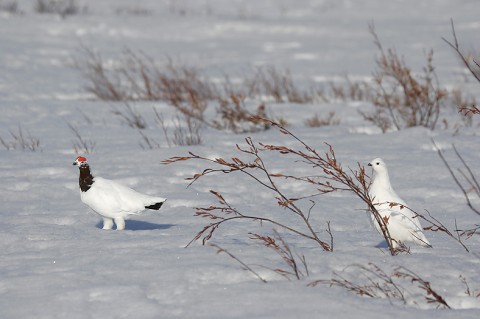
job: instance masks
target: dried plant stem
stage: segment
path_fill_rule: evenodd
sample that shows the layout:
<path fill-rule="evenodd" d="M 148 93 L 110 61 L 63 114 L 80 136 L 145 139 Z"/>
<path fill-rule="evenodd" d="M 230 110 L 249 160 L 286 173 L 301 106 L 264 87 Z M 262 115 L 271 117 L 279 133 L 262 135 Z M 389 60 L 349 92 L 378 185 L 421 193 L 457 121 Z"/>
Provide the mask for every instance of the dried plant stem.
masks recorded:
<path fill-rule="evenodd" d="M 263 243 L 266 247 L 270 248 L 277 253 L 290 269 L 291 270 L 287 270 L 278 268 L 270 269 L 279 274 L 290 280 L 290 276 L 294 277 L 298 280 L 309 275 L 307 263 L 304 255 L 298 256 L 296 257 L 288 244 L 278 232 L 274 228 L 273 233 L 273 237 L 269 236 L 263 236 L 256 234 L 251 233 L 251 239 L 259 241 Z M 303 272 L 300 268 L 300 263 L 303 267 Z"/>
<path fill-rule="evenodd" d="M 358 163 L 358 170 L 349 169 L 350 175 L 345 171 L 340 163 L 336 159 L 335 153 L 332 146 L 326 143 L 328 150 L 323 157 L 317 151 L 312 148 L 286 128 L 268 119 L 262 120 L 269 122 L 272 127 L 277 127 L 281 133 L 290 136 L 301 144 L 307 151 L 294 150 L 283 146 L 266 145 L 261 144 L 265 149 L 277 151 L 281 154 L 292 154 L 301 158 L 303 162 L 308 164 L 314 168 L 322 170 L 325 175 L 320 180 L 309 177 L 288 176 L 283 174 L 277 174 L 272 176 L 303 181 L 316 186 L 319 193 L 326 193 L 341 190 L 346 190 L 351 191 L 365 203 L 379 225 L 382 233 L 387 243 L 391 255 L 395 255 L 397 252 L 393 246 L 393 242 L 385 222 L 373 203 L 373 199 L 370 196 L 368 190 L 370 181 L 365 172 L 365 168 Z"/>
<path fill-rule="evenodd" d="M 138 130 L 144 129 L 148 126 L 147 125 L 146 121 L 142 115 L 134 109 L 132 107 L 129 103 L 125 102 L 124 101 L 125 111 L 117 110 L 119 109 L 115 109 L 111 112 L 116 115 L 124 119 L 129 126 L 133 128 L 140 129 Z"/>
<path fill-rule="evenodd" d="M 243 269 L 248 271 L 251 273 L 261 281 L 264 283 L 267 283 L 267 279 L 266 281 L 263 277 L 262 278 L 259 274 L 237 257 L 227 250 L 215 244 L 210 243 L 212 244 L 209 245 L 217 249 L 217 254 L 222 253 L 224 253 L 231 257 L 231 258 L 235 260 L 242 265 Z"/>
<path fill-rule="evenodd" d="M 204 245 L 209 240 L 210 240 L 215 230 L 216 230 L 224 223 L 236 220 L 250 220 L 263 223 L 269 223 L 276 226 L 298 235 L 315 241 L 325 250 L 331 250 L 330 246 L 325 242 L 319 239 L 311 225 L 309 226 L 309 230 L 314 234 L 308 234 L 290 226 L 272 219 L 258 216 L 251 216 L 243 214 L 233 207 L 224 199 L 222 195 L 212 190 L 210 192 L 216 196 L 220 201 L 221 207 L 213 206 L 196 208 L 196 214 L 197 216 L 210 218 L 214 220 L 218 220 L 220 221 L 213 222 L 204 227 L 187 245 L 187 247 L 197 240 L 204 236 L 202 241 Z M 233 214 L 235 216 L 227 217 L 222 217 L 209 212 L 217 211 L 229 214 Z"/>
<path fill-rule="evenodd" d="M 374 298 L 384 297 L 388 299 L 391 304 L 396 300 L 406 305 L 409 300 L 410 294 L 405 287 L 405 283 L 413 284 L 417 284 L 417 288 L 424 292 L 424 298 L 427 303 L 436 305 L 437 308 L 440 307 L 451 309 L 450 305 L 446 301 L 437 291 L 433 289 L 430 283 L 414 272 L 404 267 L 398 267 L 394 269 L 392 273 L 387 273 L 378 266 L 370 262 L 367 266 L 354 264 L 347 267 L 343 272 L 353 269 L 350 275 L 346 274 L 345 275 L 334 272 L 332 279 L 314 281 L 308 286 L 315 286 L 321 284 L 332 286 L 340 287 L 359 295 Z"/>
<path fill-rule="evenodd" d="M 0 137 L 0 143 L 6 150 L 19 149 L 26 150 L 34 152 L 40 150 L 41 152 L 40 141 L 38 138 L 34 137 L 29 133 L 25 134 L 21 126 L 19 124 L 17 131 L 9 130 L 9 132 L 13 140 L 12 141 L 8 141 Z"/>
<path fill-rule="evenodd" d="M 460 58 L 463 63 L 479 83 L 480 81 L 480 72 L 474 70 L 466 55 L 464 55 L 461 51 L 456 34 L 453 19 L 451 19 L 451 26 L 453 38 L 453 43 L 445 38 L 443 37 L 442 36 L 442 40 L 446 42 L 450 47 L 454 49 L 457 54 Z M 474 64 L 479 68 L 480 68 L 479 64 L 477 61 L 473 60 Z"/>
<path fill-rule="evenodd" d="M 81 153 L 85 154 L 89 154 L 93 153 L 96 144 L 93 141 L 85 139 L 80 133 L 78 129 L 73 125 L 68 122 L 66 122 L 67 125 L 75 135 L 76 139 L 77 140 L 73 141 L 73 146 L 75 153 L 79 154 Z"/>
<path fill-rule="evenodd" d="M 432 138 L 432 142 L 434 147 L 437 151 L 437 153 L 446 167 L 453 179 L 461 191 L 464 195 L 467 205 L 472 211 L 479 215 L 480 215 L 480 210 L 474 207 L 470 199 L 470 197 L 467 191 L 460 181 L 445 158 L 442 151 L 436 144 Z M 460 154 L 454 146 L 453 146 L 455 153 L 462 163 L 467 171 L 469 175 L 462 174 L 469 184 L 475 191 L 476 195 L 480 197 L 480 186 L 476 178 L 468 165 Z"/>
<path fill-rule="evenodd" d="M 423 279 L 418 275 L 412 271 L 403 267 L 398 267 L 395 271 L 393 275 L 395 277 L 407 279 L 411 281 L 411 283 L 418 283 L 418 286 L 420 289 L 425 291 L 425 298 L 428 303 L 436 304 L 438 309 L 440 307 L 444 307 L 448 309 L 452 309 L 451 308 L 442 296 L 434 290 L 431 286 L 429 282 Z"/>
<path fill-rule="evenodd" d="M 367 120 L 377 125 L 384 132 L 391 128 L 398 130 L 415 126 L 423 126 L 433 130 L 437 123 L 441 107 L 445 105 L 445 100 L 449 94 L 447 90 L 440 88 L 433 65 L 433 53 L 432 49 L 427 55 L 427 63 L 423 70 L 423 76 L 419 77 L 414 74 L 394 49 L 384 49 L 372 23 L 368 28 L 381 55 L 376 59 L 377 69 L 373 76 L 373 84 L 368 95 L 376 108 L 375 112 L 369 113 L 360 113 Z"/>
<path fill-rule="evenodd" d="M 313 240 L 319 244 L 323 250 L 332 251 L 333 238 L 329 224 L 327 231 L 330 236 L 330 244 L 320 239 L 310 221 L 311 206 L 310 211 L 304 211 L 296 205 L 297 201 L 308 197 L 304 196 L 290 197 L 283 193 L 277 186 L 276 180 L 283 179 L 291 179 L 307 183 L 314 186 L 317 194 L 323 194 L 340 190 L 349 190 L 359 197 L 367 206 L 374 216 L 378 223 L 392 255 L 399 253 L 394 248 L 390 234 L 385 222 L 373 203 L 368 192 L 370 180 L 365 172 L 365 168 L 359 164 L 356 171 L 350 169 L 346 172 L 337 160 L 332 146 L 328 145 L 328 151 L 322 156 L 316 151 L 283 126 L 271 120 L 262 118 L 254 118 L 255 121 L 264 122 L 269 126 L 278 128 L 281 133 L 291 137 L 302 145 L 306 150 L 296 150 L 285 146 L 271 145 L 260 143 L 254 143 L 251 138 L 246 138 L 247 148 L 243 148 L 237 145 L 237 150 L 252 157 L 253 161 L 247 162 L 235 157 L 228 161 L 222 158 L 210 159 L 190 152 L 188 156 L 170 158 L 162 163 L 167 164 L 189 160 L 201 160 L 220 167 L 218 168 L 208 168 L 188 179 L 190 184 L 195 182 L 202 177 L 214 173 L 221 173 L 228 174 L 236 172 L 244 174 L 263 187 L 273 192 L 278 205 L 290 211 L 301 219 L 308 232 L 303 232 L 274 220 L 270 220 L 257 216 L 246 216 L 231 207 L 219 193 L 212 191 L 219 199 L 222 206 L 213 206 L 205 208 L 197 208 L 196 215 L 220 220 L 206 226 L 193 240 L 193 242 L 209 231 L 204 240 L 209 240 L 217 227 L 226 221 L 243 218 L 270 222 L 294 233 Z M 279 173 L 271 173 L 261 155 L 262 151 L 270 151 L 277 152 L 281 155 L 292 155 L 300 159 L 300 161 L 323 173 L 324 175 L 304 177 Z M 210 213 L 214 211 L 231 214 L 234 217 L 223 217 Z"/>

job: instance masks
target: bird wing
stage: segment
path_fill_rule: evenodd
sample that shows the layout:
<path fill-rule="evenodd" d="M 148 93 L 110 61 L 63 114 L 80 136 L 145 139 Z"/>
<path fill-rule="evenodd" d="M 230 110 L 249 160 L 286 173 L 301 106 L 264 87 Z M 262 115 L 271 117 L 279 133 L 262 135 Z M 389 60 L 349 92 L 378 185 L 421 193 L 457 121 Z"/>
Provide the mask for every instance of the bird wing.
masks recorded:
<path fill-rule="evenodd" d="M 382 216 L 388 215 L 389 217 L 394 219 L 406 227 L 411 228 L 415 230 L 420 230 L 422 229 L 418 218 L 416 218 L 416 214 L 410 209 L 403 199 L 398 196 L 392 189 L 387 192 L 383 192 L 383 194 L 378 194 L 380 195 L 378 199 L 375 199 L 375 202 L 379 204 L 377 209 Z"/>
<path fill-rule="evenodd" d="M 428 245 L 428 241 L 423 234 L 420 222 L 415 213 L 411 210 L 403 199 L 399 197 L 393 189 L 388 181 L 375 179 L 370 188 L 369 193 L 374 205 L 381 216 L 386 219 L 391 236 L 396 239 L 402 241 L 414 241 L 421 245 Z M 372 213 L 372 221 L 379 232 L 381 230 Z"/>
<path fill-rule="evenodd" d="M 108 182 L 122 198 L 122 203 L 124 203 L 128 206 L 129 204 L 133 204 L 138 207 L 142 206 L 141 210 L 145 209 L 145 206 L 154 204 L 166 201 L 166 199 L 162 197 L 156 196 L 152 196 L 140 193 L 124 185 L 117 182 L 111 180 L 103 179 L 106 182 Z"/>
<path fill-rule="evenodd" d="M 153 197 L 139 193 L 128 187 L 111 180 L 98 177 L 96 177 L 91 189 L 89 191 L 94 199 L 96 206 L 101 206 L 100 209 L 107 210 L 110 212 L 120 212 L 130 214 L 136 214 L 144 210 L 146 205 L 149 205 L 154 203 Z"/>
<path fill-rule="evenodd" d="M 411 210 L 403 199 L 397 195 L 393 189 L 376 188 L 370 195 L 373 197 L 373 202 L 378 211 L 382 216 L 386 216 L 393 219 L 401 225 L 407 228 L 414 230 L 422 230 L 420 223 L 418 218 L 415 218 L 416 214 Z"/>
<path fill-rule="evenodd" d="M 405 207 L 400 206 L 390 207 L 390 218 L 394 220 L 402 225 L 406 228 L 410 229 L 414 231 L 421 231 L 422 229 L 418 218 L 416 218 L 416 214 L 415 214 L 409 209 Z"/>

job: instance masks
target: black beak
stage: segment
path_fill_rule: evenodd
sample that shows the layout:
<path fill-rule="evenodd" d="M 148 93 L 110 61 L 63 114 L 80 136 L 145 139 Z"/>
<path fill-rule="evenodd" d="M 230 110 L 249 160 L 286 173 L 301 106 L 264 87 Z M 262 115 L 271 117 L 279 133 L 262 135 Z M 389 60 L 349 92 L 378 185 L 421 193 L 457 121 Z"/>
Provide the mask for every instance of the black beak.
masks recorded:
<path fill-rule="evenodd" d="M 71 165 L 76 165 L 76 162 L 75 162 Z"/>
<path fill-rule="evenodd" d="M 368 163 L 368 166 L 372 166 L 372 164 L 370 163 Z"/>

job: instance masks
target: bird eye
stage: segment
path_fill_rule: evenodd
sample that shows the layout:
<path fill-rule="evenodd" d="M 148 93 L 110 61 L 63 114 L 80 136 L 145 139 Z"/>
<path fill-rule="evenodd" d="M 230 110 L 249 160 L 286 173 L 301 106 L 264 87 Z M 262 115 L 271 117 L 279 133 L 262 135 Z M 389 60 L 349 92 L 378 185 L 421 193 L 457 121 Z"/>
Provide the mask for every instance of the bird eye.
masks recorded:
<path fill-rule="evenodd" d="M 377 162 L 376 165 L 380 165 L 380 162 Z"/>

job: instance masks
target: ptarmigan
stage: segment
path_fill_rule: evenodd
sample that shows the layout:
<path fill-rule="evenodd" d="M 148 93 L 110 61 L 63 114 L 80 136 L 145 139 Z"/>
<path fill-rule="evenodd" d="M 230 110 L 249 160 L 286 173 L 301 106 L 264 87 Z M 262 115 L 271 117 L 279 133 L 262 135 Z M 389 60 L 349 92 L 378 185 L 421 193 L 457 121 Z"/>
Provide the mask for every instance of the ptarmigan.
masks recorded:
<path fill-rule="evenodd" d="M 103 217 L 103 229 L 112 229 L 113 221 L 115 221 L 117 231 L 125 229 L 125 219 L 130 215 L 137 215 L 146 209 L 159 210 L 166 200 L 166 198 L 149 196 L 139 193 L 132 189 L 117 182 L 99 177 L 95 177 L 91 174 L 89 165 L 85 157 L 78 156 L 73 164 L 79 167 L 80 174 L 79 177 L 79 184 L 82 203 L 84 203 L 97 213 Z"/>
<path fill-rule="evenodd" d="M 367 165 L 372 167 L 374 172 L 373 181 L 369 189 L 369 194 L 378 212 L 386 222 L 392 240 L 393 248 L 399 247 L 400 243 L 413 242 L 420 246 L 432 247 L 424 235 L 419 221 L 411 210 L 407 208 L 406 202 L 396 194 L 391 185 L 386 164 L 381 158 L 376 158 Z M 382 233 L 380 228 L 372 213 L 371 215 L 372 220 L 378 232 Z"/>

